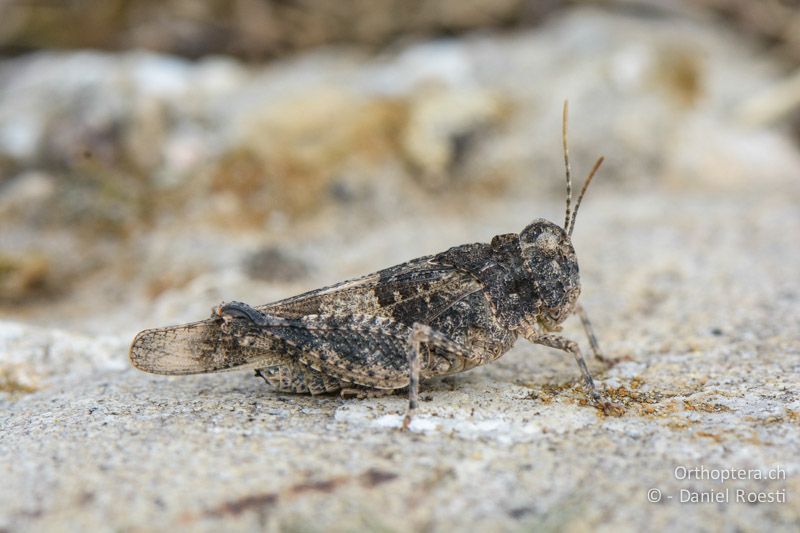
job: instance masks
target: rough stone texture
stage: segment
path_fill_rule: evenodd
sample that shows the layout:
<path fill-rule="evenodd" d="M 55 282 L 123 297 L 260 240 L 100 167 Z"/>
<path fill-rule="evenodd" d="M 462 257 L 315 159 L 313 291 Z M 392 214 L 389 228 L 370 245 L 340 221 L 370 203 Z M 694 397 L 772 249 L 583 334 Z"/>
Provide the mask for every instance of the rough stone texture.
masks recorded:
<path fill-rule="evenodd" d="M 397 431 L 405 401 L 402 397 L 362 400 L 284 395 L 268 391 L 261 381 L 241 373 L 171 379 L 145 375 L 124 367 L 126 336 L 110 342 L 64 341 L 63 335 L 4 323 L 1 355 L 32 366 L 37 392 L 7 396 L 1 403 L 3 485 L 0 489 L 0 525 L 10 528 L 135 528 L 254 529 L 265 525 L 317 530 L 358 528 L 405 530 L 487 527 L 505 530 L 533 527 L 580 530 L 598 526 L 644 528 L 671 527 L 789 531 L 797 528 L 800 488 L 798 375 L 800 359 L 796 236 L 800 233 L 796 187 L 787 187 L 754 200 L 730 194 L 645 193 L 624 198 L 598 187 L 579 218 L 576 240 L 584 264 L 585 302 L 594 317 L 606 353 L 620 362 L 606 371 L 597 361 L 589 364 L 602 383 L 628 406 L 622 418 L 605 418 L 581 403 L 577 370 L 570 358 L 522 344 L 495 365 L 422 387 L 425 400 L 409 435 Z M 786 504 L 648 504 L 645 496 L 651 487 L 678 498 L 680 489 L 786 490 Z M 786 481 L 719 483 L 675 480 L 673 469 L 677 467 L 784 469 Z M 525 220 L 529 206 L 521 202 L 506 206 L 507 219 Z M 496 227 L 500 209 L 477 216 Z M 567 333 L 580 337 L 574 322 Z"/>
<path fill-rule="evenodd" d="M 241 277 L 253 275 L 249 259 L 261 249 L 276 249 L 306 264 L 307 279 L 253 286 L 283 294 L 406 259 L 414 251 L 398 241 L 358 256 L 352 240 L 366 224 L 388 228 L 440 206 L 459 214 L 481 202 L 500 203 L 519 194 L 561 202 L 560 107 L 568 96 L 573 110 L 571 148 L 575 168 L 587 168 L 601 151 L 607 156 L 604 181 L 629 192 L 659 184 L 667 187 L 710 190 L 770 187 L 796 170 L 796 150 L 777 122 L 741 118 L 749 103 L 783 83 L 781 68 L 733 33 L 673 16 L 642 18 L 582 10 L 556 19 L 537 31 L 417 43 L 377 57 L 349 49 L 320 51 L 268 66 L 248 67 L 229 58 L 209 58 L 197 63 L 152 54 L 42 53 L 6 61 L 0 66 L 0 219 L 4 231 L 0 258 L 0 315 L 93 331 L 131 324 L 132 317 L 193 318 L 187 297 L 216 286 L 227 299 Z M 336 248 L 343 264 L 329 264 L 330 249 Z M 178 304 L 162 315 L 166 301 Z M 102 315 L 102 325 L 85 317 Z M 381 261 L 363 261 L 381 252 Z"/>
<path fill-rule="evenodd" d="M 673 19 L 641 19 L 578 11 L 535 32 L 420 44 L 378 61 L 322 52 L 249 74 L 226 97 L 198 97 L 194 118 L 233 95 L 241 114 L 217 112 L 218 124 L 231 128 L 217 138 L 203 120 L 175 118 L 158 136 L 140 135 L 138 140 L 181 139 L 175 124 L 188 124 L 202 157 L 189 165 L 152 163 L 166 183 L 180 183 L 190 194 L 173 211 L 156 209 L 149 223 L 131 214 L 130 235 L 112 245 L 59 219 L 56 227 L 39 224 L 23 200 L 47 202 L 50 187 L 74 183 L 53 179 L 66 168 L 38 155 L 70 148 L 67 125 L 54 144 L 53 128 L 28 138 L 3 122 L 3 138 L 37 150 L 6 154 L 0 202 L 4 253 L 20 260 L 0 269 L 0 281 L 22 291 L 0 307 L 0 530 L 139 529 L 447 530 L 451 528 L 505 530 L 796 530 L 800 520 L 800 339 L 800 248 L 800 155 L 781 127 L 744 126 L 737 117 L 742 102 L 780 79 L 779 69 L 726 31 Z M 518 230 L 539 215 L 560 222 L 564 213 L 560 163 L 560 101 L 571 99 L 573 169 L 580 176 L 599 152 L 609 157 L 578 215 L 574 241 L 582 269 L 583 297 L 611 366 L 588 362 L 603 388 L 626 407 L 623 417 L 605 417 L 585 404 L 572 358 L 521 342 L 495 365 L 422 386 L 421 410 L 407 435 L 397 431 L 406 401 L 400 396 L 361 400 L 277 394 L 246 373 L 170 378 L 141 374 L 127 366 L 125 349 L 139 328 L 201 318 L 222 299 L 258 304 L 459 244 Z M 243 146 L 251 155 L 231 156 L 240 169 L 285 154 L 318 164 L 336 162 L 346 179 L 314 208 L 295 219 L 269 213 L 262 222 L 229 224 L 248 199 L 248 187 L 231 194 L 193 182 L 191 168 L 216 167 L 218 154 L 240 154 Z M 388 135 L 389 142 L 362 147 L 395 120 L 396 106 L 367 108 L 386 85 L 400 94 L 403 129 L 416 122 L 423 137 L 433 131 L 477 131 L 478 137 L 443 175 L 439 148 L 404 167 L 416 135 Z M 122 259 L 98 264 L 55 299 L 47 283 L 60 287 L 59 276 L 25 285 L 2 275 L 36 273 L 35 263 L 16 253 L 46 242 L 52 272 L 81 262 L 70 243 L 88 241 L 98 257 L 122 253 Z M 676 479 L 675 468 L 781 469 L 787 479 L 719 482 Z M 679 503 L 680 489 L 730 489 L 730 504 Z M 736 504 L 735 490 L 785 491 L 786 503 Z M 363 129 L 330 118 L 331 109 L 362 109 Z M 282 150 L 250 133 L 261 128 L 295 139 Z M 295 115 L 280 109 L 303 82 L 312 96 L 294 101 Z M 168 62 L 193 81 L 206 66 Z M 168 106 L 189 105 L 182 90 L 161 96 Z M 576 320 L 570 319 L 564 333 L 586 344 Z M 253 275 L 253 268 L 288 270 L 300 275 Z M 436 114 L 451 101 L 467 118 Z M 662 504 L 647 503 L 648 489 L 663 490 Z M 354 142 L 364 159 L 341 158 Z M 250 113 L 263 98 L 274 104 L 262 113 Z M 331 135 L 306 137 L 320 123 Z M 424 82 L 432 77 L 441 83 L 433 93 Z M 292 129 L 305 110 L 313 119 Z M 128 150 L 113 141 L 107 153 Z M 5 115 L 20 120 L 0 98 Z M 142 117 L 121 107 L 121 117 Z M 213 139 L 221 150 L 205 154 Z M 141 194 L 166 194 L 158 186 Z M 115 96 L 113 87 L 95 94 Z"/>

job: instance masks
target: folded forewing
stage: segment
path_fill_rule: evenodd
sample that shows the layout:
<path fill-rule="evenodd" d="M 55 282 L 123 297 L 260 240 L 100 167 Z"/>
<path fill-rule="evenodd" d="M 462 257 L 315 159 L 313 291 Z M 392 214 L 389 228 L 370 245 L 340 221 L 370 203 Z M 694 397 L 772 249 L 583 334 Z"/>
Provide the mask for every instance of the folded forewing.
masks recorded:
<path fill-rule="evenodd" d="M 234 335 L 223 331 L 219 320 L 209 319 L 202 321 L 170 327 L 144 330 L 136 336 L 130 348 L 129 356 L 133 366 L 143 371 L 160 374 L 191 374 L 215 372 L 238 369 L 262 367 L 281 362 L 286 356 L 283 343 L 275 341 L 274 337 L 256 332 L 240 335 Z"/>

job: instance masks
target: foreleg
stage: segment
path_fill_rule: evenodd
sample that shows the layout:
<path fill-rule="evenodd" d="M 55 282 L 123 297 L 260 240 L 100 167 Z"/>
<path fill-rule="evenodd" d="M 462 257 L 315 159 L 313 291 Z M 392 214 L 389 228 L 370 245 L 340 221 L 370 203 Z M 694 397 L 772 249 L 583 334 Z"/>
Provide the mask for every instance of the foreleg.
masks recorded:
<path fill-rule="evenodd" d="M 576 361 L 583 377 L 587 388 L 592 399 L 598 401 L 600 397 L 580 349 L 576 342 L 558 335 L 546 334 L 529 339 L 534 343 L 568 352 L 572 354 Z"/>

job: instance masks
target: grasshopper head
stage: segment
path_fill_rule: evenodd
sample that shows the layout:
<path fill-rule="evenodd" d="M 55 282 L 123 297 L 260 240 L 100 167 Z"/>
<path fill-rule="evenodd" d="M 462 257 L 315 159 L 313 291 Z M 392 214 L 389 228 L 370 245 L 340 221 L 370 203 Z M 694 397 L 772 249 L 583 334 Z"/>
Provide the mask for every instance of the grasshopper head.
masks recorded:
<path fill-rule="evenodd" d="M 534 291 L 541 305 L 537 319 L 546 330 L 552 330 L 574 312 L 575 304 L 581 291 L 577 258 L 569 234 L 559 226 L 544 219 L 537 219 L 520 233 L 520 243 L 522 256 L 534 286 Z"/>

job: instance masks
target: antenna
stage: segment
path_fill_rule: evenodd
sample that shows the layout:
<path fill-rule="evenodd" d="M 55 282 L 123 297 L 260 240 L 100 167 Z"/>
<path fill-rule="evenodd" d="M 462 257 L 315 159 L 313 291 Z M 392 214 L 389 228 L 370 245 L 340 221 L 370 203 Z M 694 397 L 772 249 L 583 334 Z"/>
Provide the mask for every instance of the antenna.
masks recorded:
<path fill-rule="evenodd" d="M 566 173 L 566 207 L 564 227 L 566 230 L 570 221 L 570 210 L 572 195 L 571 173 L 571 169 L 569 161 L 569 155 L 567 137 L 568 109 L 568 100 L 565 100 L 563 105 L 562 120 L 562 140 Z"/>
<path fill-rule="evenodd" d="M 594 176 L 605 159 L 602 155 L 596 162 L 585 181 L 578 198 L 574 209 L 571 218 L 569 227 L 565 229 L 571 237 L 573 231 L 578 210 L 585 193 Z"/>

